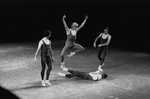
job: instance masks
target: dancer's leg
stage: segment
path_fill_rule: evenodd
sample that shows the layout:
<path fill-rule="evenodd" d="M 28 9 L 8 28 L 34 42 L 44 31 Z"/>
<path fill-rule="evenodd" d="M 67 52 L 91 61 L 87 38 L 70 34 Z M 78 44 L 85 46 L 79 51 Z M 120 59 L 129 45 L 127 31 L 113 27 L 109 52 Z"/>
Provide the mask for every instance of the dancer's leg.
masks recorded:
<path fill-rule="evenodd" d="M 64 65 L 64 55 L 68 49 L 72 46 L 73 46 L 71 43 L 67 42 L 66 43 L 61 52 L 61 65 Z"/>
<path fill-rule="evenodd" d="M 100 62 L 102 60 L 101 56 L 103 49 L 104 48 L 100 47 L 98 49 L 98 58 Z"/>
<path fill-rule="evenodd" d="M 41 63 L 42 67 L 41 72 L 42 86 L 45 86 L 44 76 L 45 72 L 46 61 L 44 56 L 43 58 L 42 54 L 41 56 Z"/>
<path fill-rule="evenodd" d="M 84 72 L 77 71 L 69 70 L 67 71 L 72 74 L 73 77 L 78 77 L 82 79 L 88 79 L 88 73 Z"/>
<path fill-rule="evenodd" d="M 108 48 L 106 47 L 104 47 L 102 53 L 101 54 L 101 58 L 100 65 L 103 65 L 104 63 L 105 58 L 107 54 Z"/>
<path fill-rule="evenodd" d="M 46 62 L 48 67 L 46 73 L 46 79 L 45 83 L 48 83 L 46 84 L 51 85 L 49 81 L 50 71 L 51 73 L 52 67 L 52 60 L 50 56 L 47 56 L 46 58 Z"/>
<path fill-rule="evenodd" d="M 75 51 L 70 53 L 68 56 L 69 57 L 73 56 L 74 55 L 79 52 L 84 50 L 84 46 L 83 48 L 80 44 L 74 43 L 73 48 L 76 49 Z"/>

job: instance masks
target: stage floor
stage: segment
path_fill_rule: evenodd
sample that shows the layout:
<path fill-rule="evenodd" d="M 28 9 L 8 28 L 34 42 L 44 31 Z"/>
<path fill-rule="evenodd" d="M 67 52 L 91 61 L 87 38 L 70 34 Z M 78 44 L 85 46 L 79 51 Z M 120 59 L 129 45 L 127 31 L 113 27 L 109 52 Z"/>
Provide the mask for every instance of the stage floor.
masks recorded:
<path fill-rule="evenodd" d="M 50 81 L 53 86 L 47 87 L 41 87 L 41 80 L 40 73 L 41 69 L 40 58 L 40 54 L 38 54 L 38 58 L 37 62 L 33 61 L 35 52 L 37 47 L 37 43 L 31 43 L 9 44 L 4 44 L 0 45 L 0 82 L 1 86 L 11 91 L 22 99 L 149 99 L 150 95 L 150 54 L 139 52 L 133 52 L 120 50 L 118 49 L 110 48 L 108 54 L 106 58 L 104 68 L 103 66 L 104 71 L 108 74 L 108 78 L 98 81 L 94 81 L 84 80 L 77 78 L 72 78 L 70 79 L 58 76 L 58 72 L 63 72 L 60 67 L 60 55 L 63 45 L 59 46 L 59 42 L 55 42 L 53 46 L 53 50 L 55 61 L 53 64 L 53 68 L 50 77 Z M 95 71 L 98 67 L 99 61 L 97 57 L 97 50 L 93 48 L 86 48 L 85 46 L 85 51 L 81 52 L 70 58 L 65 57 L 66 67 L 70 69 L 89 72 L 90 71 Z"/>

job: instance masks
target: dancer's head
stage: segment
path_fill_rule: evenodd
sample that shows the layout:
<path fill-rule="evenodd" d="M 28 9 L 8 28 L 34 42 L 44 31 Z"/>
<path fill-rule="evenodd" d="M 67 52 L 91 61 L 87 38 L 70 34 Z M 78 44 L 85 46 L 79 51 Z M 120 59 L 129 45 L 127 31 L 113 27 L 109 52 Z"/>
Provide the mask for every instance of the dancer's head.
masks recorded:
<path fill-rule="evenodd" d="M 99 81 L 98 80 L 102 79 L 102 75 L 99 73 L 93 72 L 88 74 L 91 76 L 93 77 L 91 78 L 95 81 Z"/>
<path fill-rule="evenodd" d="M 107 78 L 109 76 L 105 73 L 104 73 L 101 75 L 103 79 Z"/>
<path fill-rule="evenodd" d="M 45 30 L 43 35 L 45 36 L 43 37 L 49 38 L 51 35 L 51 31 L 47 30 Z"/>
<path fill-rule="evenodd" d="M 73 22 L 71 26 L 73 28 L 71 29 L 76 29 L 79 25 L 77 24 L 79 23 Z"/>
<path fill-rule="evenodd" d="M 105 73 L 93 73 L 92 78 L 93 76 L 93 80 L 98 81 L 102 79 L 104 79 L 108 77 L 109 76 Z"/>
<path fill-rule="evenodd" d="M 104 30 L 104 33 L 107 34 L 109 30 L 109 28 L 107 26 Z"/>

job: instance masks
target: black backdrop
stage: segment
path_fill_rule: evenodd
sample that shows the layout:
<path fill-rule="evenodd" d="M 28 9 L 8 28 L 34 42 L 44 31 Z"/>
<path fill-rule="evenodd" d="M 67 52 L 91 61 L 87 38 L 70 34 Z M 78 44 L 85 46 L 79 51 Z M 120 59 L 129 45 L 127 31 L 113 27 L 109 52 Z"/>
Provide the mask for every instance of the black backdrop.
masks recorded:
<path fill-rule="evenodd" d="M 149 52 L 149 30 L 150 14 L 149 16 L 150 8 L 150 2 L 145 0 L 1 0 L 0 3 L 1 20 L 0 23 L 1 24 L 0 29 L 0 43 L 21 42 L 36 42 L 42 38 L 42 32 L 46 29 L 52 30 L 52 35 L 51 40 L 62 40 L 66 38 L 65 31 L 62 22 L 62 18 L 65 13 L 67 17 L 66 21 L 69 27 L 72 22 L 76 21 L 77 23 L 81 24 L 87 14 L 89 16 L 88 20 L 84 27 L 80 30 L 78 34 L 77 41 L 82 43 L 87 46 L 91 46 L 94 40 L 103 30 L 107 25 L 110 30 L 109 32 L 112 36 L 111 46 L 117 47 L 119 48 L 136 50 L 145 51 Z"/>

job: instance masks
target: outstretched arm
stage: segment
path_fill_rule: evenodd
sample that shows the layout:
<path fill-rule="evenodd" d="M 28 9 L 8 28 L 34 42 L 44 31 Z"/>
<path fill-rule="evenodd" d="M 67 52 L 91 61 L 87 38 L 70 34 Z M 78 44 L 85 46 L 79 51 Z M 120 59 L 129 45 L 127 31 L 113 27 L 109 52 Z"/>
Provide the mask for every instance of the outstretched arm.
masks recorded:
<path fill-rule="evenodd" d="M 63 21 L 64 26 L 66 31 L 70 30 L 69 29 L 65 21 L 66 15 L 64 15 L 62 19 Z"/>
<path fill-rule="evenodd" d="M 43 43 L 41 40 L 38 45 L 38 47 L 35 54 L 34 61 L 38 60 L 37 59 L 37 55 Z"/>
<path fill-rule="evenodd" d="M 99 37 L 101 37 L 102 33 L 100 33 L 100 34 L 95 40 L 93 46 L 96 47 L 96 43 Z"/>
<path fill-rule="evenodd" d="M 84 25 L 86 22 L 88 18 L 88 17 L 87 15 L 81 25 L 77 28 L 77 31 L 81 29 Z"/>

